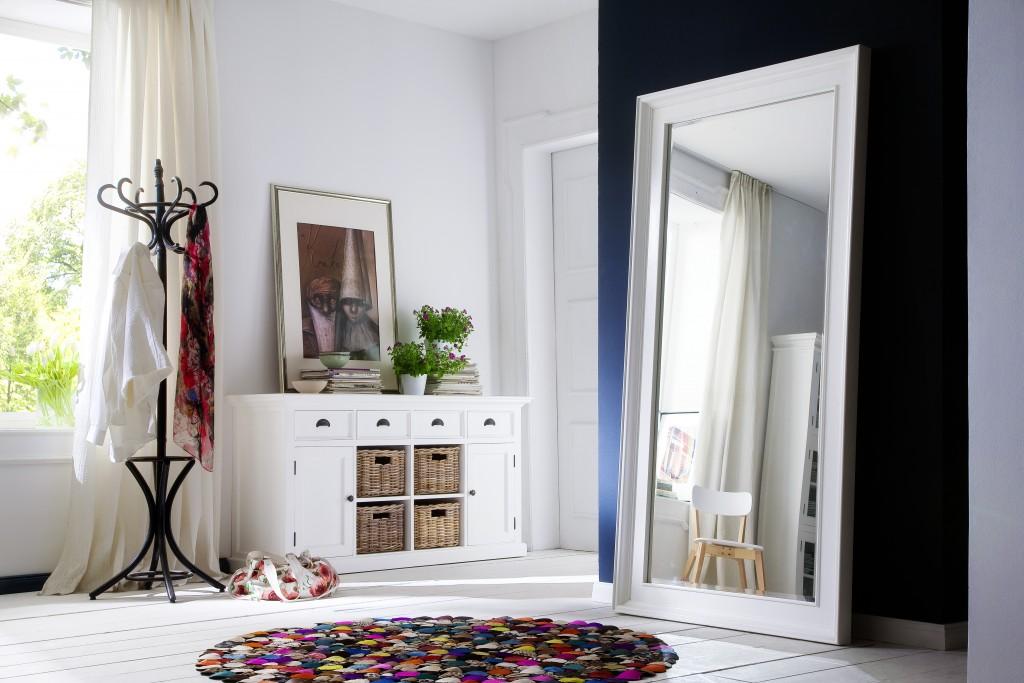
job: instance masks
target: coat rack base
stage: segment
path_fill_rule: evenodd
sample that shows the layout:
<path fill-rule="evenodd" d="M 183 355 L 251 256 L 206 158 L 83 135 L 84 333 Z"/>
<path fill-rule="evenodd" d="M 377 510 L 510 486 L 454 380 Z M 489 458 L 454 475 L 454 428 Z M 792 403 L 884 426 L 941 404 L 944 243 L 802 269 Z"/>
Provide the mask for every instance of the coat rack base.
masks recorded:
<path fill-rule="evenodd" d="M 155 581 L 163 581 L 168 601 L 174 603 L 176 598 L 173 582 L 197 576 L 221 592 L 225 591 L 224 585 L 200 569 L 184 555 L 177 543 L 171 527 L 171 511 L 174 499 L 181 485 L 196 462 L 191 456 L 158 456 L 128 458 L 126 465 L 141 489 L 147 505 L 149 520 L 146 537 L 140 550 L 128 565 L 120 572 L 88 594 L 92 601 L 124 579 L 142 583 L 143 589 L 150 590 Z M 154 478 L 152 487 L 139 470 L 138 464 L 152 463 Z M 172 462 L 184 462 L 183 466 L 168 489 Z M 151 550 L 149 569 L 144 571 L 134 571 Z M 170 569 L 172 556 L 178 560 L 187 570 Z"/>

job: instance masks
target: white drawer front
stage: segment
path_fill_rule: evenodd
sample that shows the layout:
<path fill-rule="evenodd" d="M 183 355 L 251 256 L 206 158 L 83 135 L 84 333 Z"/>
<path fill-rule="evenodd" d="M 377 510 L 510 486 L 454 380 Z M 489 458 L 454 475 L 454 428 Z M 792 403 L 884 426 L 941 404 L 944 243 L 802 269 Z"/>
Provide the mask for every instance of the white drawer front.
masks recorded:
<path fill-rule="evenodd" d="M 352 421 L 352 411 L 294 411 L 294 435 L 296 439 L 343 439 L 352 438 L 353 434 Z"/>
<path fill-rule="evenodd" d="M 462 436 L 461 413 L 457 411 L 413 411 L 412 416 L 412 433 L 414 437 L 453 437 Z"/>
<path fill-rule="evenodd" d="M 510 411 L 472 411 L 468 413 L 468 432 L 470 437 L 511 437 L 513 433 L 513 415 Z"/>
<path fill-rule="evenodd" d="M 409 413 L 405 411 L 359 411 L 357 419 L 357 433 L 360 438 L 374 437 L 389 438 L 400 438 L 409 436 Z"/>

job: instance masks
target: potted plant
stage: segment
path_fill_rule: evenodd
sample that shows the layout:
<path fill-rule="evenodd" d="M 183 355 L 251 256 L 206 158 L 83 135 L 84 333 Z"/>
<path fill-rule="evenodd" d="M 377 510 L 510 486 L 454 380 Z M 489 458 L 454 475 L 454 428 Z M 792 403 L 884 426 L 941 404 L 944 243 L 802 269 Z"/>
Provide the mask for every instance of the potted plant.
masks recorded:
<path fill-rule="evenodd" d="M 9 369 L 1 372 L 5 378 L 36 390 L 37 394 L 37 406 L 42 418 L 42 423 L 47 426 L 73 426 L 74 420 L 73 400 L 78 378 L 79 363 L 77 354 L 58 347 L 49 351 L 36 351 L 29 360 L 16 363 Z"/>
<path fill-rule="evenodd" d="M 428 357 L 424 345 L 420 343 L 406 342 L 396 342 L 393 346 L 388 348 L 389 353 L 395 373 L 399 375 L 402 393 L 409 395 L 423 395 L 425 388 L 429 367 Z"/>
<path fill-rule="evenodd" d="M 439 310 L 427 304 L 414 312 L 416 317 L 418 329 L 423 339 L 433 346 L 438 347 L 449 346 L 449 353 L 461 354 L 464 345 L 470 334 L 474 329 L 472 318 L 465 309 L 456 309 L 452 307 L 446 307 Z"/>

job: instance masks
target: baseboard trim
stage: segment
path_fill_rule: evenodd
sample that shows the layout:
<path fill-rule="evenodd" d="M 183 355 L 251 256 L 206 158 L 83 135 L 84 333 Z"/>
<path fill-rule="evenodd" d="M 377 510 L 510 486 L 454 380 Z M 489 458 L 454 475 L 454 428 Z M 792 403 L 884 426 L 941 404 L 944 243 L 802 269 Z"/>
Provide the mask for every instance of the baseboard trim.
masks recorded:
<path fill-rule="evenodd" d="M 30 574 L 0 577 L 0 595 L 7 594 L 27 592 L 39 592 L 50 575 L 45 573 L 38 574 Z"/>
<path fill-rule="evenodd" d="M 861 614 L 853 614 L 853 637 L 857 639 L 865 639 L 885 642 L 907 646 L 936 650 L 955 650 L 967 648 L 967 621 L 945 624 L 941 624 Z"/>
<path fill-rule="evenodd" d="M 592 594 L 592 601 L 610 604 L 613 602 L 613 584 L 610 582 L 603 582 L 597 581 L 593 583 Z"/>

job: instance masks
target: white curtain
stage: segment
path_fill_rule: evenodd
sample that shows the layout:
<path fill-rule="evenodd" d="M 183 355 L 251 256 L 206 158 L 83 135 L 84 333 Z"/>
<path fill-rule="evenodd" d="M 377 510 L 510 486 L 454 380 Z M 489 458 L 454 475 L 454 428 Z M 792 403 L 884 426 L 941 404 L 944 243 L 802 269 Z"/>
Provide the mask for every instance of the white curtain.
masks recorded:
<path fill-rule="evenodd" d="M 106 448 L 96 448 L 84 440 L 89 417 L 92 371 L 101 358 L 98 352 L 105 330 L 111 273 L 121 252 L 135 240 L 148 238 L 148 228 L 99 206 L 94 198 L 99 187 L 127 175 L 146 189 L 141 201 L 153 200 L 153 168 L 156 157 L 162 160 L 168 192 L 173 197 L 172 175 L 179 175 L 185 185 L 197 186 L 201 180 L 216 180 L 218 167 L 218 107 L 214 51 L 212 0 L 93 0 L 92 41 L 86 220 L 84 229 L 82 338 L 80 351 L 86 380 L 77 401 L 74 443 L 75 471 L 65 543 L 58 565 L 43 588 L 44 595 L 91 590 L 121 570 L 143 544 L 148 515 L 141 492 L 124 465 L 110 462 Z M 217 575 L 219 536 L 219 469 L 210 474 L 195 466 L 174 501 L 172 524 L 179 546 L 200 568 Z M 180 256 L 168 255 L 168 351 L 176 365 L 180 306 Z M 220 252 L 214 206 L 211 218 L 215 278 Z M 169 380 L 168 415 L 173 415 L 173 373 Z M 169 442 L 168 455 L 185 454 Z M 141 454 L 155 455 L 155 444 L 150 444 Z M 176 228 L 176 241 L 183 242 L 183 227 Z M 149 475 L 149 465 L 140 466 Z"/>
<path fill-rule="evenodd" d="M 770 374 L 770 345 L 767 333 L 767 295 L 771 233 L 772 189 L 763 182 L 733 170 L 722 219 L 719 284 L 711 334 L 700 426 L 695 448 L 693 482 L 715 490 L 751 492 L 754 500 L 744 539 L 748 542 L 755 538 Z M 739 518 L 722 518 L 712 527 L 712 520 L 701 517 L 701 535 L 737 540 L 739 528 Z M 705 582 L 739 586 L 739 577 L 735 561 L 721 561 L 711 564 L 705 576 Z"/>

